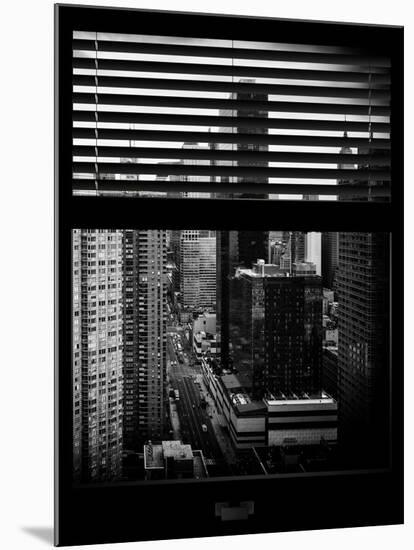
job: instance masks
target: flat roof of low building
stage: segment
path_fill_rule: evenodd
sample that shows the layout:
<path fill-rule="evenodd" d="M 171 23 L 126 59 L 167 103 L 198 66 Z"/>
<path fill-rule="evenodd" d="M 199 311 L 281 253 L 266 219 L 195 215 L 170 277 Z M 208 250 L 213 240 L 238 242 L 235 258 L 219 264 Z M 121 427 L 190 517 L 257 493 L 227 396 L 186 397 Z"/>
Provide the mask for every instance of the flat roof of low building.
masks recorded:
<path fill-rule="evenodd" d="M 169 441 L 162 441 L 162 447 L 164 458 L 173 458 L 176 460 L 189 460 L 193 459 L 193 452 L 191 446 L 192 445 L 184 444 L 179 440 L 173 440 Z"/>
<path fill-rule="evenodd" d="M 255 413 L 257 414 L 261 412 L 266 412 L 266 404 L 261 400 L 251 400 L 248 402 L 243 404 L 239 403 L 233 403 L 236 410 L 239 414 Z"/>
<path fill-rule="evenodd" d="M 229 390 L 232 389 L 241 388 L 241 384 L 238 378 L 235 374 L 225 374 L 220 377 L 225 388 Z"/>
<path fill-rule="evenodd" d="M 248 376 L 247 376 L 242 373 L 234 374 L 233 372 L 229 374 L 225 374 L 220 377 L 224 386 L 228 390 L 235 390 L 239 388 L 243 393 L 243 388 L 248 388 L 251 386 L 251 382 Z"/>
<path fill-rule="evenodd" d="M 287 405 L 307 405 L 323 403 L 336 403 L 335 399 L 334 399 L 329 395 L 323 391 L 318 394 L 310 394 L 304 393 L 299 395 L 293 394 L 285 394 L 281 393 L 276 395 L 271 395 L 266 398 L 265 401 L 268 405 L 274 406 L 276 405 L 280 406 Z"/>

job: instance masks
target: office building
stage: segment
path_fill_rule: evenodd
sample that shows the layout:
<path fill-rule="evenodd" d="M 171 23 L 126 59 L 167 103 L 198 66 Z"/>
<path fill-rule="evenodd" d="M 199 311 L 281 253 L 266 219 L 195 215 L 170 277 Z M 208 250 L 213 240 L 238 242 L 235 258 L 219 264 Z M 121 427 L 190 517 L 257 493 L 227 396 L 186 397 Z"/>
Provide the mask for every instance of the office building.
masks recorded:
<path fill-rule="evenodd" d="M 268 258 L 268 231 L 217 231 L 217 316 L 218 334 L 221 350 L 221 361 L 224 367 L 229 363 L 229 281 L 238 267 L 250 268 L 257 258 Z M 243 127 L 241 121 L 236 128 L 230 126 L 222 127 L 218 131 L 246 134 L 252 134 L 252 143 L 232 143 L 214 144 L 215 149 L 229 149 L 246 153 L 237 162 L 237 166 L 254 167 L 268 167 L 268 161 L 249 157 L 249 153 L 259 153 L 268 151 L 268 145 L 255 143 L 254 136 L 268 134 L 268 127 Z M 262 103 L 268 101 L 268 95 L 248 90 L 230 94 L 229 99 L 246 102 L 246 107 L 235 110 L 221 110 L 219 115 L 235 118 L 268 118 L 268 110 L 250 106 L 256 101 Z M 245 178 L 230 176 L 219 176 L 214 179 L 224 183 L 232 183 L 236 187 L 238 183 L 262 183 L 268 183 L 268 177 L 258 176 Z M 263 193 L 257 194 L 225 192 L 217 194 L 217 198 L 268 198 L 268 194 Z M 229 160 L 215 161 L 221 166 L 234 166 L 236 162 Z M 248 85 L 256 81 L 253 79 L 240 79 L 239 82 Z"/>
<path fill-rule="evenodd" d="M 191 445 L 184 444 L 179 440 L 168 440 L 153 444 L 150 440 L 144 447 L 144 467 L 147 480 L 164 479 L 181 479 L 185 478 L 200 479 L 208 477 L 208 472 L 206 463 L 202 450 L 192 450 Z"/>
<path fill-rule="evenodd" d="M 339 441 L 348 459 L 355 463 L 385 466 L 388 460 L 389 428 L 389 341 L 390 337 L 389 322 L 390 304 L 389 287 L 390 237 L 387 233 L 339 232 L 338 239 L 338 255 L 337 286 L 339 314 L 338 319 L 338 388 L 339 410 Z M 366 187 L 381 186 L 384 182 L 374 182 L 366 181 Z M 357 456 L 348 452 L 352 445 L 359 447 Z M 350 197 L 356 201 L 372 199 L 367 198 Z M 341 151 L 350 152 L 351 148 L 345 148 Z M 365 149 L 358 153 L 368 153 Z M 343 180 L 337 183 L 343 184 Z"/>
<path fill-rule="evenodd" d="M 312 274 L 313 268 L 292 277 L 272 265 L 267 265 L 261 260 L 250 269 L 239 269 L 231 281 L 229 337 L 230 335 L 230 365 L 234 371 L 241 373 L 251 382 L 252 394 L 255 398 L 264 396 L 269 392 L 276 396 L 282 393 L 318 393 L 321 389 L 322 317 L 322 292 L 321 277 Z"/>
<path fill-rule="evenodd" d="M 305 235 L 305 261 L 315 264 L 317 276 L 322 274 L 321 265 L 321 258 L 322 254 L 321 245 L 321 233 L 317 232 L 306 232 Z"/>
<path fill-rule="evenodd" d="M 216 302 L 216 235 L 214 231 L 202 230 L 181 230 L 179 248 L 180 258 L 179 262 L 181 302 L 184 309 L 215 308 Z"/>
<path fill-rule="evenodd" d="M 322 232 L 322 255 L 321 262 L 323 285 L 326 288 L 333 289 L 335 285 L 336 273 L 338 268 L 339 254 L 338 244 L 339 242 L 339 232 Z"/>
<path fill-rule="evenodd" d="M 331 444 L 337 442 L 337 401 L 324 391 L 320 391 L 315 394 L 308 393 L 296 394 L 280 394 L 276 397 L 271 394 L 262 399 L 254 399 L 251 393 L 250 380 L 241 374 L 232 374 L 216 375 L 208 358 L 204 357 L 200 360 L 204 382 L 208 388 L 220 415 L 222 422 L 228 429 L 232 446 L 238 450 L 273 446 L 300 445 L 302 450 L 312 445 L 319 445 L 323 442 Z"/>
<path fill-rule="evenodd" d="M 339 260 L 337 289 L 339 306 L 338 329 L 338 368 L 339 372 L 338 385 L 340 429 L 340 441 L 346 447 L 357 444 L 359 449 L 358 458 L 371 464 L 386 461 L 388 443 L 387 428 L 388 417 L 389 343 L 389 236 L 384 233 L 339 232 Z"/>
<path fill-rule="evenodd" d="M 189 188 L 191 188 L 191 183 L 206 182 L 206 177 L 202 175 L 184 173 L 186 174 L 172 174 L 163 176 L 171 183 L 171 189 L 173 190 L 167 192 L 167 197 L 172 198 L 210 198 L 211 194 L 207 192 L 191 191 L 174 191 L 173 188 L 175 182 L 180 183 L 189 183 Z M 186 158 L 186 150 L 199 150 L 201 151 L 209 149 L 209 145 L 202 145 L 196 142 L 184 142 L 182 146 L 182 157 L 179 161 L 159 163 L 160 165 L 165 164 L 172 166 L 188 167 L 195 166 L 202 166 L 210 163 L 210 161 L 194 158 Z"/>

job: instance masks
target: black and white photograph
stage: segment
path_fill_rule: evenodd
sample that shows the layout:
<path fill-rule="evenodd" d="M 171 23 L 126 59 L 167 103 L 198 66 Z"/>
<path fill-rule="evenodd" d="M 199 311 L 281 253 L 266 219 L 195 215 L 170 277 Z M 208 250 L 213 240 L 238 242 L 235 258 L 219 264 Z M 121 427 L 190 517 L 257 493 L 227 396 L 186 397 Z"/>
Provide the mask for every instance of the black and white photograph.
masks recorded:
<path fill-rule="evenodd" d="M 402 123 L 402 28 L 188 12 L 59 6 L 57 10 L 57 270 L 58 312 L 56 457 L 58 544 L 81 544 L 395 524 L 402 521 Z M 160 518 L 159 530 L 151 527 L 154 515 Z"/>
<path fill-rule="evenodd" d="M 263 475 L 383 467 L 388 465 L 389 307 L 389 268 L 390 236 L 385 233 L 326 233 L 287 231 L 129 230 L 74 229 L 73 236 L 73 473 L 76 483 L 125 480 L 203 479 L 219 476 Z"/>
<path fill-rule="evenodd" d="M 285 230 L 233 231 L 185 228 L 185 218 L 181 229 L 73 229 L 73 476 L 76 483 L 123 480 L 198 479 L 225 476 L 247 476 L 384 467 L 389 465 L 389 314 L 391 234 L 380 232 L 291 231 L 296 222 L 293 208 L 291 226 Z M 386 202 L 390 200 L 390 58 L 368 51 L 337 46 L 75 31 L 73 35 L 73 190 L 74 196 L 131 200 L 137 197 L 185 198 L 211 200 L 204 217 L 214 219 L 214 199 L 280 201 Z"/>
<path fill-rule="evenodd" d="M 144 548 L 151 550 L 261 550 L 284 547 L 290 550 L 411 549 L 414 523 L 412 489 L 414 481 L 412 432 L 414 370 L 412 273 L 414 233 L 411 117 L 413 80 L 414 20 L 406 0 L 392 2 L 305 0 L 283 2 L 227 0 L 69 0 L 22 0 L 5 5 L 2 21 L 2 212 L 2 359 L 1 548 L 25 550 L 49 547 Z"/>

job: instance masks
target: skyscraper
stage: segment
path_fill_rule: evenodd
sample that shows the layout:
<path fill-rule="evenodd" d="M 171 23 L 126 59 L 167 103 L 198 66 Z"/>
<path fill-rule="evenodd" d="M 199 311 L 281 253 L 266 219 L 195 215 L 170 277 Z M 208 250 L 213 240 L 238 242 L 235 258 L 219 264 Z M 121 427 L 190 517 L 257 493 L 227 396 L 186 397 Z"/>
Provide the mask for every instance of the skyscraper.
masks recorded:
<path fill-rule="evenodd" d="M 236 272 L 237 268 L 251 268 L 253 264 L 259 258 L 267 258 L 268 254 L 268 239 L 269 233 L 266 231 L 217 231 L 217 326 L 218 336 L 221 346 L 221 363 L 226 369 L 229 365 L 229 313 L 231 305 L 230 282 Z"/>
<path fill-rule="evenodd" d="M 269 231 L 217 231 L 217 324 L 218 338 L 221 344 L 221 361 L 223 366 L 229 366 L 229 312 L 230 278 L 234 276 L 235 270 L 239 267 L 251 268 L 252 264 L 259 258 L 268 258 Z M 237 128 L 228 127 L 220 128 L 220 132 L 232 132 L 252 135 L 252 143 L 226 144 L 220 144 L 216 147 L 222 149 L 230 148 L 247 153 L 244 157 L 237 161 L 237 165 L 241 166 L 264 167 L 269 166 L 266 160 L 249 159 L 249 152 L 264 152 L 268 150 L 268 145 L 254 143 L 254 135 L 268 133 L 268 128 L 244 126 L 239 121 Z M 220 110 L 220 116 L 231 116 L 236 120 L 240 118 L 267 118 L 269 111 L 248 106 L 237 110 Z M 268 94 L 246 91 L 229 94 L 231 99 L 249 102 L 268 100 Z M 232 182 L 236 188 L 238 183 L 268 183 L 268 178 L 260 176 L 246 178 L 230 177 L 219 177 L 222 183 Z M 222 193 L 216 196 L 220 198 L 268 198 L 268 194 Z M 242 79 L 238 82 L 247 84 L 254 83 L 255 79 Z M 234 161 L 221 161 L 217 164 L 231 166 Z"/>
<path fill-rule="evenodd" d="M 138 443 L 138 373 L 139 357 L 138 332 L 138 232 L 134 230 L 124 230 L 123 237 L 124 278 L 123 291 L 123 324 L 124 356 L 123 360 L 124 368 L 124 408 L 123 425 L 124 449 L 136 451 Z"/>
<path fill-rule="evenodd" d="M 170 198 L 209 198 L 211 194 L 210 193 L 194 191 L 173 191 L 174 183 L 175 182 L 201 182 L 206 181 L 205 176 L 192 174 L 172 174 L 164 177 L 173 183 L 170 188 L 173 189 L 166 194 Z M 203 146 L 196 142 L 184 142 L 182 146 L 182 156 L 183 158 L 178 161 L 174 162 L 169 161 L 164 163 L 159 163 L 160 165 L 165 164 L 172 166 L 202 166 L 207 164 L 205 160 L 194 158 L 186 158 L 186 150 L 206 150 L 210 147 L 207 145 Z M 188 188 L 192 188 L 190 184 Z M 208 164 L 211 161 L 207 161 Z"/>
<path fill-rule="evenodd" d="M 72 368 L 73 386 L 73 469 L 75 481 L 92 481 L 117 479 L 121 474 L 123 395 L 123 326 L 122 297 L 123 275 L 122 231 L 113 230 L 98 230 L 74 229 L 72 233 L 73 270 L 73 364 Z"/>
<path fill-rule="evenodd" d="M 281 393 L 313 393 L 321 391 L 322 315 L 322 294 L 321 277 L 312 274 L 310 269 L 304 275 L 298 271 L 296 276 L 291 277 L 273 265 L 265 265 L 263 261 L 259 261 L 250 269 L 239 269 L 231 281 L 230 312 L 230 359 L 233 369 L 250 378 L 253 395 L 258 398 L 270 393 L 276 396 Z"/>
<path fill-rule="evenodd" d="M 338 236 L 338 248 L 339 258 L 337 276 L 337 287 L 339 307 L 338 330 L 338 389 L 339 411 L 339 441 L 351 460 L 357 455 L 359 464 L 385 465 L 387 460 L 388 444 L 389 371 L 389 276 L 390 246 L 389 235 L 385 233 L 340 232 Z M 351 200 L 361 200 L 358 196 Z M 371 182 L 366 182 L 368 188 Z"/>
<path fill-rule="evenodd" d="M 300 263 L 305 261 L 306 251 L 306 233 L 303 232 L 293 231 L 290 235 L 291 251 L 292 263 Z"/>
<path fill-rule="evenodd" d="M 136 253 L 138 311 L 136 319 L 138 324 L 136 345 L 138 346 L 138 398 L 137 402 L 138 422 L 138 430 L 137 439 L 140 444 L 148 439 L 159 440 L 163 437 L 166 409 L 166 345 L 167 263 L 166 230 L 138 230 L 135 238 L 136 242 L 135 255 Z"/>
<path fill-rule="evenodd" d="M 170 237 L 169 242 L 169 247 L 171 254 L 171 258 L 174 265 L 172 273 L 172 286 L 174 292 L 180 292 L 180 285 L 181 253 L 181 230 L 170 230 L 169 233 Z"/>
<path fill-rule="evenodd" d="M 323 284 L 325 288 L 333 289 L 337 270 L 339 258 L 338 255 L 339 254 L 338 243 L 339 236 L 338 232 L 322 232 L 322 272 Z"/>
<path fill-rule="evenodd" d="M 216 236 L 214 231 L 200 230 L 182 230 L 180 238 L 180 281 L 181 299 L 183 307 L 189 309 L 206 308 L 215 308 L 216 302 Z"/>
<path fill-rule="evenodd" d="M 316 267 L 316 272 L 318 275 L 322 275 L 321 266 L 321 256 L 322 252 L 321 248 L 321 233 L 317 232 L 307 232 L 305 235 L 305 261 L 314 263 Z"/>
<path fill-rule="evenodd" d="M 338 296 L 339 308 L 338 331 L 339 402 L 340 440 L 344 445 L 353 448 L 358 445 L 358 457 L 370 463 L 377 462 L 383 463 L 386 457 L 387 438 L 388 394 L 387 388 L 389 361 L 389 284 L 388 280 L 389 244 L 389 236 L 384 233 L 339 232 Z"/>

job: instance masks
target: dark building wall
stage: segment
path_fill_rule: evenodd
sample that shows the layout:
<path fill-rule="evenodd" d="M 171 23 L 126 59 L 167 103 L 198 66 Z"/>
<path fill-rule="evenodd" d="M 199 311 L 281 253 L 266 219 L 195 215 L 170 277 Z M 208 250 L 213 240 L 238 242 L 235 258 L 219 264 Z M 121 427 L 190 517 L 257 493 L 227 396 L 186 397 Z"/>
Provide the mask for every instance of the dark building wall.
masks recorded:
<path fill-rule="evenodd" d="M 368 233 L 350 232 L 339 234 L 339 266 L 338 270 L 339 332 L 338 350 L 339 372 L 339 403 L 340 441 L 345 448 L 358 446 L 358 457 L 370 464 L 375 463 L 383 464 L 387 457 L 388 437 L 388 427 L 389 345 L 389 236 L 385 233 Z"/>
<path fill-rule="evenodd" d="M 229 365 L 234 371 L 243 375 L 249 382 L 249 386 L 253 388 L 254 393 L 260 393 L 263 385 L 263 377 L 265 354 L 265 337 L 264 320 L 265 316 L 264 303 L 264 292 L 263 279 L 242 276 L 232 277 L 230 285 L 229 336 Z"/>
<path fill-rule="evenodd" d="M 338 239 L 339 235 L 338 232 L 324 232 L 322 235 L 322 259 L 321 264 L 322 270 L 323 286 L 326 288 L 333 289 L 336 284 L 335 278 L 338 266 L 338 255 L 339 251 L 338 246 Z"/>
<path fill-rule="evenodd" d="M 333 398 L 337 399 L 338 395 L 338 353 L 324 348 L 322 356 L 322 389 L 328 393 Z"/>
<path fill-rule="evenodd" d="M 265 293 L 265 336 L 266 348 L 264 382 L 265 389 L 275 393 L 282 392 L 286 393 L 319 392 L 321 388 L 322 313 L 322 291 L 321 278 L 317 276 L 307 277 L 269 278 L 264 279 Z"/>
<path fill-rule="evenodd" d="M 322 312 L 322 291 L 321 278 L 317 276 L 307 277 L 251 277 L 245 273 L 231 280 L 230 335 L 230 366 L 250 378 L 254 397 L 261 398 L 268 392 L 275 394 L 282 392 L 286 393 L 317 392 L 321 390 Z"/>
<path fill-rule="evenodd" d="M 357 465 L 384 466 L 388 464 L 389 434 L 389 369 L 390 335 L 389 324 L 390 305 L 389 294 L 390 236 L 385 233 L 371 233 L 350 232 L 339 233 L 338 242 L 339 257 L 337 274 L 338 314 L 338 390 L 339 412 L 339 443 L 351 462 L 354 461 Z M 369 190 L 374 187 L 378 189 L 385 188 L 385 183 L 367 180 L 365 184 Z M 368 156 L 379 152 L 368 146 L 357 150 L 359 154 Z M 357 201 L 369 201 L 373 200 L 369 193 L 367 197 L 349 196 L 348 200 Z M 340 153 L 352 153 L 350 147 L 344 147 Z M 352 180 L 340 180 L 338 186 L 345 183 L 352 184 Z M 338 165 L 338 168 L 356 168 L 352 165 Z M 357 452 L 346 452 L 351 449 L 357 449 Z M 359 166 L 361 170 L 370 166 Z"/>
<path fill-rule="evenodd" d="M 249 268 L 259 259 L 266 259 L 268 254 L 268 232 L 262 231 L 219 231 L 216 233 L 217 253 L 217 283 L 216 287 L 217 313 L 217 331 L 219 334 L 221 342 L 221 362 L 224 367 L 229 365 L 229 335 L 230 309 L 234 307 L 231 303 L 231 282 L 238 267 Z"/>
<path fill-rule="evenodd" d="M 223 366 L 227 366 L 229 362 L 229 320 L 230 295 L 229 278 L 233 276 L 236 266 L 249 267 L 260 258 L 266 260 L 268 256 L 268 232 L 254 231 L 239 232 L 233 231 L 230 232 L 217 232 L 217 286 L 216 290 L 217 310 L 217 330 L 221 348 L 221 361 Z M 268 118 L 268 111 L 246 108 L 235 111 L 221 111 L 219 115 L 226 115 L 238 117 Z M 246 100 L 253 100 L 268 101 L 268 95 L 255 92 L 240 92 L 231 94 L 230 98 L 241 101 Z M 219 130 L 225 132 L 232 131 L 245 134 L 268 134 L 268 128 L 241 127 L 237 128 L 226 127 Z M 267 151 L 269 147 L 265 144 L 252 144 L 237 144 L 237 151 Z M 240 166 L 253 167 L 265 167 L 269 165 L 267 161 L 245 159 L 238 161 Z M 267 194 L 222 194 L 215 195 L 220 198 L 230 197 L 235 198 L 268 198 Z M 255 183 L 267 183 L 269 179 L 262 177 L 247 178 L 230 178 L 232 182 Z M 231 165 L 232 161 L 221 161 L 222 165 Z M 220 182 L 227 183 L 229 178 L 220 178 Z M 224 144 L 222 148 L 231 148 L 232 145 Z"/>

